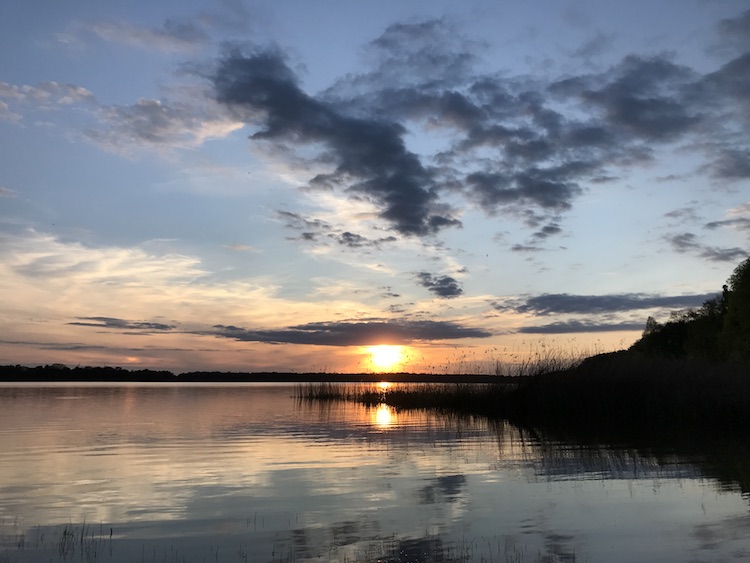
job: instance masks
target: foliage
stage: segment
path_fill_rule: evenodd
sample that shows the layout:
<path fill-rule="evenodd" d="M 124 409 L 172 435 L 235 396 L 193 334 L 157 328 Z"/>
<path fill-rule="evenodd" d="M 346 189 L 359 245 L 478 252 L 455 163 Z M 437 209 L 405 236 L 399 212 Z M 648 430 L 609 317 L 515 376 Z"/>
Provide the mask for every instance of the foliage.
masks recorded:
<path fill-rule="evenodd" d="M 700 308 L 677 312 L 673 312 L 669 321 L 663 324 L 658 323 L 653 317 L 649 317 L 642 337 L 630 349 L 648 356 L 716 361 L 750 362 L 750 257 L 738 265 L 718 296 L 704 302 Z"/>
<path fill-rule="evenodd" d="M 729 360 L 750 361 L 750 257 L 737 267 L 727 283 L 729 297 L 726 309 L 723 328 L 720 338 L 720 346 L 722 354 Z"/>

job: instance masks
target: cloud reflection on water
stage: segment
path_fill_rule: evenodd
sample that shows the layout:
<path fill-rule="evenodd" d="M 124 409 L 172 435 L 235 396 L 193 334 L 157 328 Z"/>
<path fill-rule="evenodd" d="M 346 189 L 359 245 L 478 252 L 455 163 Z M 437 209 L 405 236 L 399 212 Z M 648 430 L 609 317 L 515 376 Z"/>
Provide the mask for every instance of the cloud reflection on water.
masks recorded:
<path fill-rule="evenodd" d="M 424 553 L 456 561 L 467 549 L 465 538 L 488 538 L 488 546 L 471 545 L 471 558 L 526 550 L 552 554 L 562 561 L 569 553 L 602 555 L 608 541 L 626 550 L 627 539 L 659 529 L 663 536 L 639 548 L 646 554 L 682 555 L 712 548 L 712 555 L 748 548 L 742 539 L 707 548 L 706 531 L 724 539 L 731 532 L 721 522 L 732 522 L 733 538 L 742 530 L 750 533 L 746 502 L 736 492 L 719 492 L 694 463 L 674 458 L 649 456 L 632 451 L 551 443 L 504 423 L 421 412 L 397 412 L 384 405 L 368 409 L 351 403 L 299 403 L 292 400 L 292 387 L 214 386 L 169 387 L 103 386 L 0 388 L 0 526 L 6 539 L 11 518 L 30 538 L 37 524 L 52 539 L 66 523 L 99 522 L 115 530 L 114 559 L 121 561 L 145 548 L 159 554 L 167 537 L 182 553 L 214 559 L 207 546 L 247 550 L 248 560 L 267 561 L 272 550 L 280 560 L 338 556 L 365 562 L 373 554 L 411 553 Z M 22 554 L 34 560 L 30 547 Z"/>

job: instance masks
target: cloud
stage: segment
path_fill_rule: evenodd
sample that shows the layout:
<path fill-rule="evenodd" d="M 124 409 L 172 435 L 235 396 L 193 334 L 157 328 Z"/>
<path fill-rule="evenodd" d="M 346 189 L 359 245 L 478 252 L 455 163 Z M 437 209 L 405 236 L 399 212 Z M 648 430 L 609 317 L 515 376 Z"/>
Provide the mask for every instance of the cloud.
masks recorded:
<path fill-rule="evenodd" d="M 135 147 L 153 147 L 167 149 L 178 148 L 193 148 L 212 138 L 223 138 L 233 131 L 241 128 L 243 124 L 231 118 L 216 105 L 175 102 L 144 98 L 131 105 L 123 106 L 100 106 L 96 112 L 104 128 L 90 129 L 85 132 L 86 136 L 109 150 L 126 152 Z"/>
<path fill-rule="evenodd" d="M 160 28 L 142 26 L 123 21 L 92 21 L 81 24 L 82 31 L 91 33 L 106 41 L 152 50 L 181 53 L 188 53 L 204 46 L 210 42 L 210 38 L 204 29 L 192 22 L 167 19 Z"/>
<path fill-rule="evenodd" d="M 514 244 L 511 248 L 511 252 L 524 253 L 531 253 L 542 252 L 546 250 L 541 247 L 533 245 Z"/>
<path fill-rule="evenodd" d="M 0 198 L 13 198 L 17 196 L 17 192 L 11 189 L 6 187 L 0 186 Z"/>
<path fill-rule="evenodd" d="M 435 276 L 427 272 L 418 272 L 417 277 L 418 283 L 439 297 L 446 298 L 451 298 L 459 296 L 463 294 L 463 290 L 460 286 L 457 280 L 452 277 L 446 275 L 442 276 Z"/>
<path fill-rule="evenodd" d="M 20 123 L 23 114 L 11 112 L 11 106 L 1 99 L 8 100 L 16 109 L 30 108 L 46 112 L 61 111 L 74 104 L 83 114 L 96 120 L 96 125 L 79 125 L 83 135 L 108 150 L 116 152 L 128 152 L 134 148 L 165 149 L 197 147 L 208 139 L 221 138 L 242 127 L 243 123 L 233 119 L 222 106 L 216 103 L 199 88 L 175 89 L 176 94 L 184 99 L 176 100 L 142 98 L 130 105 L 106 105 L 97 100 L 91 91 L 79 85 L 47 81 L 36 86 L 11 84 L 0 81 L 0 118 Z"/>
<path fill-rule="evenodd" d="M 692 205 L 684 207 L 665 213 L 664 216 L 671 219 L 674 219 L 682 223 L 690 223 L 695 222 L 701 219 L 697 212 L 697 206 Z"/>
<path fill-rule="evenodd" d="M 725 180 L 740 180 L 750 178 L 750 150 L 725 149 L 721 151 L 719 155 L 711 166 L 714 177 Z"/>
<path fill-rule="evenodd" d="M 311 178 L 310 185 L 341 186 L 353 197 L 367 197 L 380 208 L 380 216 L 402 235 L 427 235 L 460 223 L 437 205 L 437 197 L 434 191 L 434 173 L 422 163 L 417 155 L 406 148 L 403 137 L 407 130 L 397 122 L 371 117 L 357 117 L 340 113 L 337 107 L 307 94 L 300 88 L 297 78 L 280 52 L 272 49 L 256 51 L 246 55 L 236 49 L 227 52 L 220 61 L 213 79 L 217 100 L 233 110 L 237 117 L 261 128 L 250 138 L 294 145 L 320 145 L 324 147 L 324 160 L 333 164 L 333 171 Z"/>
<path fill-rule="evenodd" d="M 258 249 L 250 245 L 243 244 L 239 243 L 233 243 L 235 244 L 224 245 L 224 247 L 237 252 L 260 252 Z"/>
<path fill-rule="evenodd" d="M 61 83 L 54 81 L 46 81 L 37 86 L 12 84 L 5 82 L 0 82 L 0 98 L 21 103 L 31 104 L 41 109 L 48 110 L 71 105 L 75 103 L 92 103 L 96 101 L 93 93 L 84 87 L 68 83 Z"/>
<path fill-rule="evenodd" d="M 644 323 L 633 323 L 629 322 L 615 323 L 602 323 L 591 320 L 572 320 L 558 322 L 537 326 L 528 326 L 519 328 L 516 332 L 527 334 L 558 334 L 581 333 L 610 332 L 644 330 Z"/>
<path fill-rule="evenodd" d="M 723 41 L 727 44 L 741 51 L 750 51 L 750 9 L 735 17 L 721 20 L 717 25 L 717 29 Z"/>
<path fill-rule="evenodd" d="M 382 344 L 408 344 L 419 341 L 446 340 L 468 338 L 485 338 L 492 335 L 488 331 L 466 327 L 447 321 L 380 321 L 374 320 L 362 322 L 314 322 L 277 330 L 250 330 L 234 326 L 215 325 L 213 330 L 201 333 L 248 342 L 283 343 L 328 346 L 358 346 Z"/>
<path fill-rule="evenodd" d="M 713 230 L 720 228 L 727 227 L 750 233 L 750 218 L 746 217 L 741 217 L 730 219 L 710 222 L 705 224 L 704 227 Z"/>
<path fill-rule="evenodd" d="M 106 328 L 121 330 L 137 330 L 146 333 L 154 331 L 162 332 L 163 331 L 169 331 L 175 328 L 175 326 L 162 323 L 139 321 L 131 321 L 117 318 L 107 317 L 79 317 L 79 321 L 66 323 L 69 325 Z"/>
<path fill-rule="evenodd" d="M 552 236 L 560 234 L 562 231 L 560 225 L 552 221 L 550 224 L 543 226 L 540 230 L 536 232 L 532 235 L 534 239 L 542 240 Z"/>
<path fill-rule="evenodd" d="M 10 110 L 9 105 L 5 102 L 0 100 L 0 120 L 9 122 L 14 123 L 19 123 L 22 117 L 21 114 L 16 113 Z"/>
<path fill-rule="evenodd" d="M 371 248 L 379 248 L 384 244 L 395 242 L 396 238 L 392 236 L 371 239 L 362 235 L 334 227 L 326 221 L 315 218 L 307 218 L 298 213 L 281 210 L 276 214 L 284 223 L 286 227 L 300 232 L 299 237 L 290 239 L 323 244 L 330 242 L 352 249 Z"/>
<path fill-rule="evenodd" d="M 701 120 L 700 114 L 683 101 L 680 90 L 697 78 L 696 73 L 687 67 L 677 65 L 661 57 L 645 58 L 634 56 L 628 56 L 613 70 L 614 78 L 599 89 L 586 89 L 580 93 L 582 100 L 595 104 L 603 110 L 607 123 L 636 137 L 652 141 L 663 141 L 675 139 L 699 124 Z"/>
<path fill-rule="evenodd" d="M 656 308 L 684 308 L 700 306 L 703 302 L 716 296 L 716 294 L 699 294 L 670 296 L 635 293 L 628 294 L 590 295 L 560 294 L 547 294 L 531 297 L 522 302 L 508 305 L 504 304 L 495 304 L 495 308 L 499 310 L 512 310 L 518 313 L 530 313 L 543 316 L 562 314 L 602 314 Z"/>
<path fill-rule="evenodd" d="M 153 255 L 138 247 L 128 248 L 91 248 L 79 243 L 65 243 L 52 236 L 31 231 L 22 237 L 6 237 L 0 251 L 6 270 L 26 278 L 26 284 L 39 280 L 44 283 L 83 286 L 90 284 L 110 287 L 127 286 L 140 287 L 144 279 L 148 279 L 149 283 L 166 285 L 192 280 L 204 274 L 197 259 L 176 254 Z"/>
<path fill-rule="evenodd" d="M 728 210 L 726 214 L 727 219 L 723 220 L 708 222 L 703 227 L 710 230 L 714 230 L 722 228 L 728 228 L 745 233 L 750 235 L 750 202 L 749 202 Z"/>
<path fill-rule="evenodd" d="M 613 44 L 614 36 L 610 34 L 606 34 L 599 32 L 591 39 L 578 48 L 571 56 L 582 59 L 587 60 L 600 56 L 611 49 Z"/>
<path fill-rule="evenodd" d="M 719 262 L 734 262 L 745 258 L 748 254 L 747 250 L 737 247 L 727 248 L 723 248 L 702 244 L 694 233 L 687 232 L 665 237 L 675 251 L 679 253 L 691 253 L 710 261 Z"/>

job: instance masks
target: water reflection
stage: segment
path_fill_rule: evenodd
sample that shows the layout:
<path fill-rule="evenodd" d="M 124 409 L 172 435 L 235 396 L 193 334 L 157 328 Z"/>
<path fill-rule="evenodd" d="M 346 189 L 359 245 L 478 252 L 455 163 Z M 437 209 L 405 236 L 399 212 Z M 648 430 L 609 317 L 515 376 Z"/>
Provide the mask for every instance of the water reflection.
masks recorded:
<path fill-rule="evenodd" d="M 385 404 L 381 404 L 372 410 L 373 412 L 372 417 L 372 421 L 375 426 L 382 429 L 387 429 L 392 425 L 397 423 L 397 416 L 395 410 L 391 407 Z"/>
<path fill-rule="evenodd" d="M 75 544 L 75 557 L 97 561 L 482 561 L 657 560 L 661 561 L 708 560 L 750 555 L 748 508 L 738 490 L 749 467 L 746 458 L 690 454 L 645 447 L 610 448 L 485 419 L 393 410 L 383 405 L 370 409 L 351 403 L 295 403 L 291 387 L 225 386 L 160 387 L 128 386 L 0 387 L 0 562 L 68 560 Z"/>

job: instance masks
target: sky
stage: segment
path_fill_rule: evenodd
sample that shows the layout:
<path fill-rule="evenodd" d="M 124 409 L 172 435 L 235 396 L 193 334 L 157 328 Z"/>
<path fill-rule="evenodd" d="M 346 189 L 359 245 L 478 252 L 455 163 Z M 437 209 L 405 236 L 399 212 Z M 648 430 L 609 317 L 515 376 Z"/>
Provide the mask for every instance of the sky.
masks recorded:
<path fill-rule="evenodd" d="M 0 364 L 104 365 L 171 370 L 346 372 L 402 370 L 440 373 L 481 370 L 536 354 L 584 355 L 629 347 L 641 335 L 648 315 L 665 322 L 672 311 L 698 306 L 717 292 L 750 248 L 750 12 L 746 0 L 594 0 L 353 2 L 337 0 L 273 2 L 188 0 L 122 2 L 28 0 L 0 3 Z"/>

